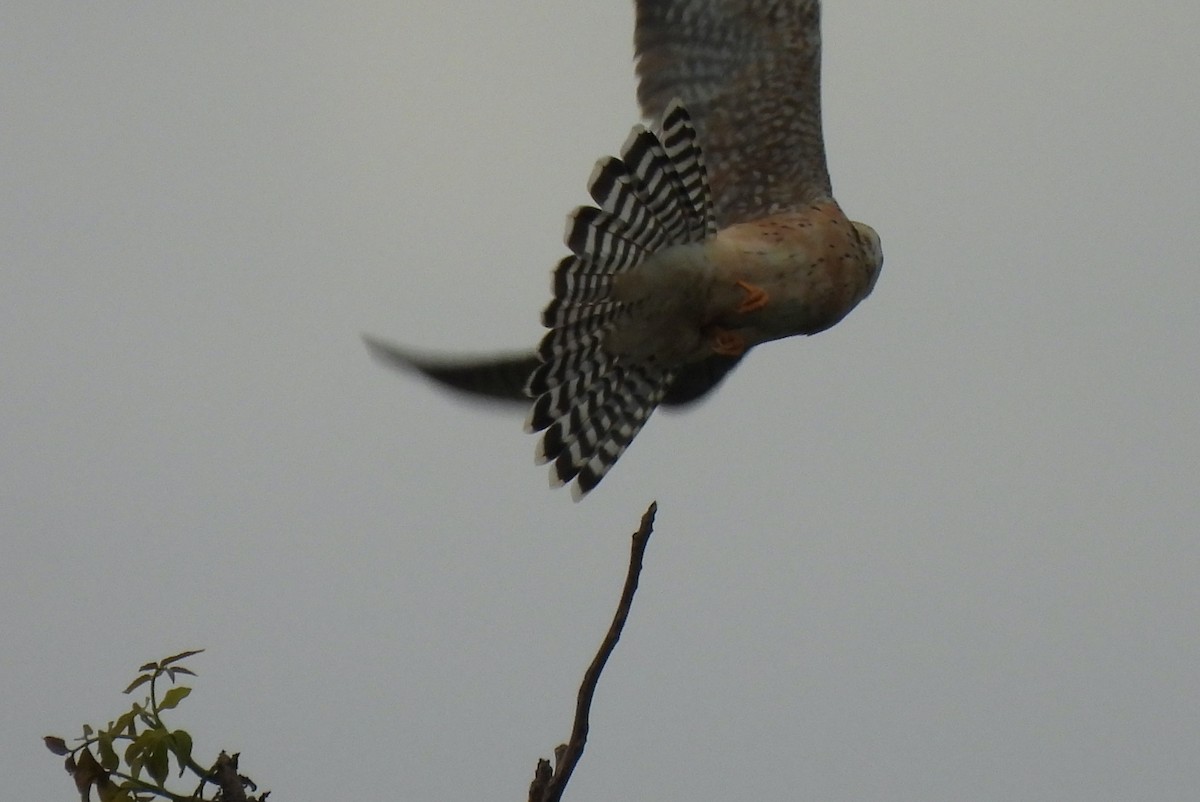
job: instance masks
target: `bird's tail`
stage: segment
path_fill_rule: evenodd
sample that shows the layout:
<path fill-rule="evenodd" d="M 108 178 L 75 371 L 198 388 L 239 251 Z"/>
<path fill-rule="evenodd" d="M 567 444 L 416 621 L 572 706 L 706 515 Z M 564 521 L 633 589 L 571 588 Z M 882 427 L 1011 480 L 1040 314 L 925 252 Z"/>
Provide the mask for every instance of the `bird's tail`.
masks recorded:
<path fill-rule="evenodd" d="M 543 324 L 550 329 L 537 349 L 542 364 L 531 374 L 526 390 L 535 400 L 527 424 L 529 431 L 545 431 L 537 452 L 538 462 L 552 462 L 551 480 L 556 486 L 577 479 L 571 491 L 577 500 L 595 487 L 624 451 L 669 389 L 675 373 L 668 367 L 616 356 L 605 350 L 605 334 L 630 311 L 631 306 L 611 296 L 613 277 L 632 269 L 663 247 L 702 240 L 715 232 L 711 198 L 697 136 L 684 107 L 677 100 L 668 107 L 656 132 L 635 126 L 619 157 L 599 160 L 587 186 L 598 207 L 578 207 L 569 217 L 564 241 L 572 253 L 558 264 L 553 275 L 553 298 L 542 314 Z"/>

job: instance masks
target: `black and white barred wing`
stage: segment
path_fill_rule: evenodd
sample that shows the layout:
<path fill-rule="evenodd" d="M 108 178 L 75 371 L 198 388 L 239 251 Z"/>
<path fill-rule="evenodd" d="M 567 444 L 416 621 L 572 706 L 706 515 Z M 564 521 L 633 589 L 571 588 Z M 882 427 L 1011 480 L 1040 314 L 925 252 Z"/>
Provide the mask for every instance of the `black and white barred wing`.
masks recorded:
<path fill-rule="evenodd" d="M 553 299 L 543 312 L 543 324 L 549 328 L 537 351 L 542 363 L 531 375 L 526 390 L 535 399 L 527 424 L 530 431 L 545 431 L 537 452 L 539 462 L 552 462 L 551 480 L 556 486 L 575 480 L 572 491 L 577 500 L 596 486 L 625 450 L 671 387 L 676 372 L 670 367 L 615 356 L 605 349 L 605 334 L 633 309 L 612 297 L 613 277 L 637 267 L 657 250 L 674 245 L 699 241 L 716 232 L 702 154 L 687 111 L 678 101 L 668 106 L 656 133 L 639 126 L 633 130 L 619 157 L 599 160 L 587 186 L 598 207 L 580 207 L 568 217 L 565 241 L 572 254 L 561 261 L 553 274 Z"/>

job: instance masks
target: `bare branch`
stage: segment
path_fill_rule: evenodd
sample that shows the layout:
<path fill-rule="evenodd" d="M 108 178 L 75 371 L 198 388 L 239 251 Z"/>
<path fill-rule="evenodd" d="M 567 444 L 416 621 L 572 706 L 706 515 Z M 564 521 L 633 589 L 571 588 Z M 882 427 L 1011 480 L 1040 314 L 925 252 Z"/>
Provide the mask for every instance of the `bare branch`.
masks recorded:
<path fill-rule="evenodd" d="M 582 756 L 588 736 L 590 707 L 600 676 L 619 639 L 629 613 L 637 589 L 645 551 L 650 537 L 657 508 L 656 502 L 652 502 L 642 517 L 639 528 L 632 536 L 630 561 L 622 594 L 611 625 L 596 655 L 585 673 L 578 695 L 573 727 L 569 742 L 555 749 L 555 767 L 551 776 L 547 760 L 540 760 L 530 790 L 529 802 L 559 802 L 576 765 Z"/>

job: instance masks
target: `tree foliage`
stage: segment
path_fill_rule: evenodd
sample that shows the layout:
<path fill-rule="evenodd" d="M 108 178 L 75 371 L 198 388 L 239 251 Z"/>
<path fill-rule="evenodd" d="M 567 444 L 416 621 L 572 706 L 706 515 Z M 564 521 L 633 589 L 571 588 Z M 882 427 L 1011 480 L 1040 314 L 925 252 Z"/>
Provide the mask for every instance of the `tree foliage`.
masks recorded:
<path fill-rule="evenodd" d="M 126 695 L 148 685 L 148 695 L 100 729 L 85 723 L 74 747 L 58 736 L 45 736 L 44 743 L 51 752 L 65 757 L 65 769 L 72 777 L 82 800 L 88 802 L 94 789 L 99 802 L 149 802 L 156 799 L 166 799 L 175 802 L 263 802 L 270 792 L 254 797 L 248 796 L 246 791 L 257 792 L 257 785 L 237 772 L 238 756 L 221 752 L 210 768 L 204 768 L 193 759 L 193 738 L 186 730 L 171 728 L 163 718 L 163 712 L 176 709 L 191 692 L 191 687 L 175 684 L 178 676 L 196 676 L 181 662 L 204 650 L 189 650 L 140 666 L 138 676 L 123 690 Z M 179 771 L 172 785 L 179 785 L 188 774 L 197 785 L 189 792 L 168 787 L 173 767 Z M 162 684 L 172 685 L 164 691 Z"/>

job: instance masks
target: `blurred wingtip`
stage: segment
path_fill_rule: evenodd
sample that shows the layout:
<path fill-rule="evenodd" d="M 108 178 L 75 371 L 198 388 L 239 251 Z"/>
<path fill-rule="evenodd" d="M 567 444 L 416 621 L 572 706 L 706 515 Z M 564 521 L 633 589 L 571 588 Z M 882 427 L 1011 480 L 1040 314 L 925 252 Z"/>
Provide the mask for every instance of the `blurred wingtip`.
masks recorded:
<path fill-rule="evenodd" d="M 375 359 L 383 364 L 405 370 L 421 372 L 419 364 L 415 356 L 409 352 L 393 344 L 384 341 L 369 334 L 362 334 L 361 337 L 370 355 Z"/>
<path fill-rule="evenodd" d="M 524 390 L 528 379 L 540 362 L 533 351 L 451 356 L 408 349 L 364 333 L 362 339 L 372 357 L 383 365 L 406 372 L 419 374 L 446 388 L 466 397 L 487 401 L 526 405 L 532 401 Z"/>

